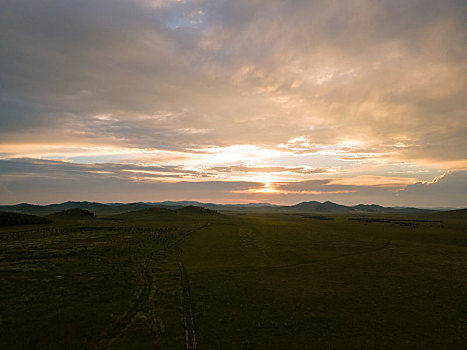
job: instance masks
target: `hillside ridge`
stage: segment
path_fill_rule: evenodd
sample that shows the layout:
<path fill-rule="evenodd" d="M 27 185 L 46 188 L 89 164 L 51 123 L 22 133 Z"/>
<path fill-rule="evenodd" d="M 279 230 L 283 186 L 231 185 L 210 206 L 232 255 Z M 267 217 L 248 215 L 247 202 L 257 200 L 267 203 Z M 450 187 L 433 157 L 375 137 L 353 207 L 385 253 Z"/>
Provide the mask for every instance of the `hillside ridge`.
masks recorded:
<path fill-rule="evenodd" d="M 218 211 L 260 212 L 269 213 L 346 213 L 352 214 L 365 213 L 433 213 L 441 210 L 415 208 L 411 207 L 386 207 L 376 204 L 359 204 L 351 206 L 343 205 L 328 201 L 323 202 L 315 201 L 306 201 L 291 205 L 275 205 L 267 203 L 227 204 L 204 203 L 195 201 L 174 201 L 152 202 L 114 203 L 104 203 L 85 201 L 66 201 L 68 202 L 45 205 L 38 205 L 26 203 L 21 203 L 13 205 L 6 205 L 0 206 L 0 210 L 7 212 L 12 212 L 46 216 L 61 211 L 76 208 L 92 211 L 98 215 L 102 216 L 109 215 L 115 215 L 144 209 L 157 208 L 164 208 L 174 210 L 192 206 Z"/>

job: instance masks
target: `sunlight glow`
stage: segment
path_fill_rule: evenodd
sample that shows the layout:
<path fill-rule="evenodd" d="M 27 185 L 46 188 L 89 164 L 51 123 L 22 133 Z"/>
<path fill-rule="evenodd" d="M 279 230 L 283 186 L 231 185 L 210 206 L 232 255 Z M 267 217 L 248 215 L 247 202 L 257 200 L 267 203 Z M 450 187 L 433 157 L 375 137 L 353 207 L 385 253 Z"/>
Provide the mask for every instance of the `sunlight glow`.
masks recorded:
<path fill-rule="evenodd" d="M 271 184 L 272 183 L 265 183 L 263 188 L 255 190 L 256 193 L 278 193 L 279 191 L 280 190 L 276 190 Z"/>

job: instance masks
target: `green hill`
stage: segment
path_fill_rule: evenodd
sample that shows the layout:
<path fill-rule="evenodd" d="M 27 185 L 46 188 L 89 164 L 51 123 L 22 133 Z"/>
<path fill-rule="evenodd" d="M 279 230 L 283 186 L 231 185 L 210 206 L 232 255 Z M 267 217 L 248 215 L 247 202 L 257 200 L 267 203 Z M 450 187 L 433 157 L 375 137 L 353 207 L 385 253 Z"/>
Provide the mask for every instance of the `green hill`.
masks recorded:
<path fill-rule="evenodd" d="M 183 209 L 194 207 L 226 212 L 233 211 L 266 213 L 295 213 L 299 214 L 320 213 L 381 213 L 420 214 L 433 212 L 433 210 L 404 207 L 385 207 L 374 204 L 361 204 L 353 206 L 342 205 L 328 201 L 322 203 L 317 201 L 308 201 L 289 206 L 272 205 L 267 203 L 231 204 L 224 204 L 204 203 L 192 201 L 180 201 L 150 202 L 122 203 L 111 203 L 105 204 L 94 202 L 74 202 L 71 201 L 58 204 L 42 205 L 34 205 L 23 203 L 12 205 L 6 205 L 0 206 L 0 211 L 15 212 L 43 216 L 55 213 L 61 210 L 66 210 L 74 208 L 86 209 L 94 212 L 99 216 L 108 216 L 131 212 L 149 208 L 164 208 L 176 211 L 182 209 L 188 213 L 194 209 Z"/>
<path fill-rule="evenodd" d="M 198 206 L 191 205 L 179 209 L 178 208 L 177 213 L 183 214 L 196 215 L 214 215 L 218 214 L 217 211 Z"/>
<path fill-rule="evenodd" d="M 95 210 L 96 214 L 99 216 L 117 215 L 119 214 L 141 210 L 149 208 L 150 208 L 154 207 L 148 204 L 136 202 L 136 203 L 117 204 L 113 205 L 106 205 L 106 207 L 101 209 Z"/>
<path fill-rule="evenodd" d="M 149 219 L 157 217 L 165 217 L 174 215 L 175 211 L 171 210 L 171 209 L 155 207 L 145 209 L 127 212 L 113 216 L 116 218 L 133 220 L 134 219 Z"/>
<path fill-rule="evenodd" d="M 434 213 L 430 216 L 436 216 L 437 218 L 454 219 L 463 219 L 467 220 L 467 207 L 463 209 L 452 210 L 441 212 Z"/>
<path fill-rule="evenodd" d="M 0 227 L 5 226 L 21 225 L 34 224 L 47 224 L 52 221 L 43 217 L 18 213 L 6 212 L 0 211 Z"/>

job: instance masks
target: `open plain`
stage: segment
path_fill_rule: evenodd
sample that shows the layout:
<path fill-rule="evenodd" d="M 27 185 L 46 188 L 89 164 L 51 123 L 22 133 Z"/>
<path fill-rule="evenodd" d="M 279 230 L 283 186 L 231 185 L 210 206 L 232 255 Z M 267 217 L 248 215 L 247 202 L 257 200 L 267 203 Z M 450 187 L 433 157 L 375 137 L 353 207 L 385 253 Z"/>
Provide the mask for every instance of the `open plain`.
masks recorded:
<path fill-rule="evenodd" d="M 104 217 L 79 219 L 58 218 L 47 224 L 4 227 L 0 229 L 0 342 L 5 349 L 247 349 L 400 348 L 461 349 L 467 341 L 467 228 L 464 212 L 417 215 L 323 215 L 232 213 L 220 213 L 193 207 L 176 210 L 151 209 Z"/>

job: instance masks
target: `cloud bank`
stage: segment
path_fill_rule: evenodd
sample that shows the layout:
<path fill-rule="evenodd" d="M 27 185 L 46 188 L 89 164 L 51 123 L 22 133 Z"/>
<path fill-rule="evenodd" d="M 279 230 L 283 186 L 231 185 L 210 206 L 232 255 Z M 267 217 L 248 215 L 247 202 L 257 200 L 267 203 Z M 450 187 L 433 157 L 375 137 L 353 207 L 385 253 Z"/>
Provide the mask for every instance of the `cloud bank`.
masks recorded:
<path fill-rule="evenodd" d="M 425 207 L 446 206 L 467 207 L 467 172 L 463 171 L 446 173 L 430 182 L 416 182 L 416 178 L 382 176 L 330 177 L 325 174 L 319 179 L 291 182 L 266 183 L 259 181 L 219 181 L 217 174 L 188 170 L 182 167 L 123 164 L 81 164 L 59 161 L 28 159 L 0 160 L 1 173 L 0 178 L 0 194 L 3 204 L 23 202 L 42 204 L 60 202 L 70 200 L 86 200 L 116 202 L 179 200 L 191 199 L 200 201 L 222 203 L 265 202 L 292 204 L 308 200 L 332 200 L 343 204 L 376 203 L 387 205 L 416 205 Z"/>

